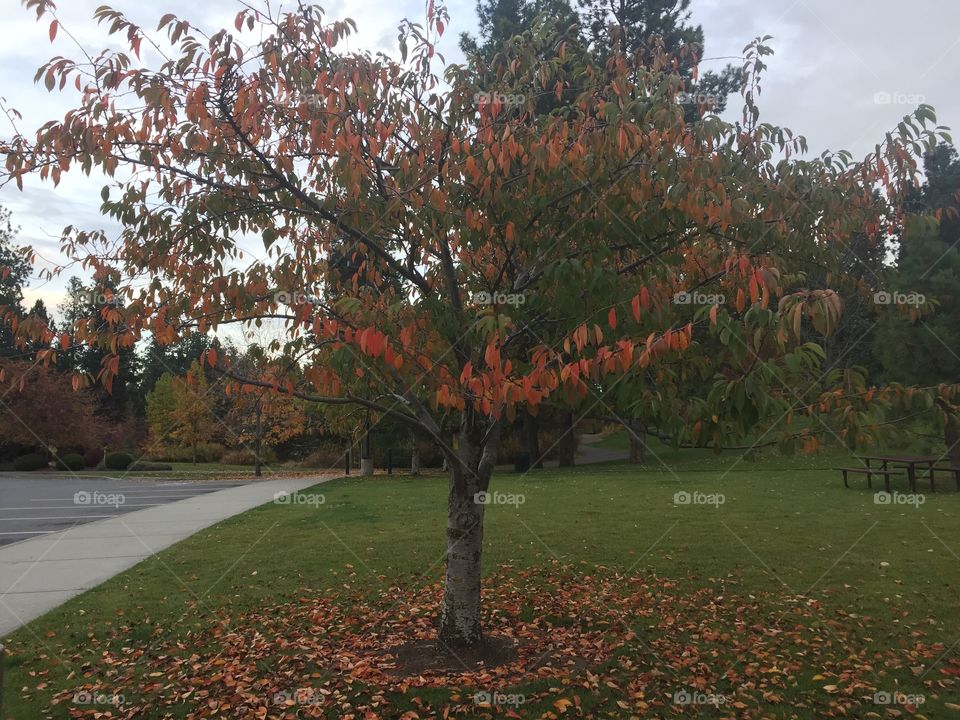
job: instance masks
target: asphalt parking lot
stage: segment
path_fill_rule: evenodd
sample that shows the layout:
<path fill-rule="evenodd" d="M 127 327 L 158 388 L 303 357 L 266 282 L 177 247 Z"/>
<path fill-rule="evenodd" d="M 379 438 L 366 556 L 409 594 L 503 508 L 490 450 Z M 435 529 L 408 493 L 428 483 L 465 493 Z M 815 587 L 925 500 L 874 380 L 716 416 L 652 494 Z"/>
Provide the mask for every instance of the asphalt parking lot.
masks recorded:
<path fill-rule="evenodd" d="M 3 473 L 0 477 L 0 546 L 67 529 L 79 524 L 87 523 L 232 487 L 248 484 L 242 481 L 187 481 L 125 478 L 119 479 L 103 476 L 64 477 L 60 474 L 31 473 L 27 474 Z"/>

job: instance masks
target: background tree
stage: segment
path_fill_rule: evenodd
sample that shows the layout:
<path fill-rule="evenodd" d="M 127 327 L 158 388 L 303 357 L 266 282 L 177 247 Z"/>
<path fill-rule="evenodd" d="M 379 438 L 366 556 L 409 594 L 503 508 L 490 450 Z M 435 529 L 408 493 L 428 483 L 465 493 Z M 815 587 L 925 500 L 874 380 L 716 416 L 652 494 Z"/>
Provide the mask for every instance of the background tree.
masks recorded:
<path fill-rule="evenodd" d="M 38 364 L 6 359 L 0 362 L 0 445 L 16 445 L 23 449 L 35 449 L 48 455 L 61 456 L 69 451 L 82 451 L 98 446 L 100 425 L 94 414 L 94 396 L 90 389 L 75 391 L 71 385 L 70 377 Z"/>
<path fill-rule="evenodd" d="M 138 359 L 132 343 L 113 352 L 108 348 L 83 343 L 80 339 L 88 334 L 100 332 L 110 324 L 105 315 L 118 311 L 123 299 L 115 293 L 110 283 L 85 285 L 78 277 L 70 277 L 67 284 L 66 297 L 59 307 L 62 329 L 61 345 L 65 348 L 58 356 L 58 365 L 62 370 L 85 375 L 91 381 L 109 376 L 108 385 L 96 384 L 95 394 L 99 413 L 111 422 L 123 421 L 130 415 L 138 370 Z M 115 368 L 105 375 L 105 362 L 114 362 Z"/>
<path fill-rule="evenodd" d="M 21 352 L 16 346 L 14 339 L 14 332 L 11 328 L 11 323 L 23 317 L 23 285 L 30 273 L 32 267 L 26 256 L 16 248 L 15 241 L 17 230 L 12 226 L 10 210 L 0 207 L 0 357 L 8 357 L 17 355 Z"/>
<path fill-rule="evenodd" d="M 199 360 L 205 351 L 215 346 L 214 340 L 200 332 L 188 332 L 179 341 L 169 344 L 162 344 L 152 337 L 139 355 L 139 360 L 137 364 L 138 374 L 133 404 L 134 410 L 139 416 L 146 412 L 146 398 L 163 374 L 179 377 L 186 374 L 195 361 Z"/>
<path fill-rule="evenodd" d="M 960 409 L 949 387 L 960 382 L 960 161 L 954 148 L 942 143 L 925 157 L 926 181 L 919 190 L 911 194 L 908 206 L 911 213 L 900 234 L 896 270 L 892 285 L 884 289 L 888 300 L 900 301 L 878 307 L 881 323 L 874 346 L 888 380 L 927 387 L 946 386 L 938 395 L 934 416 L 938 427 L 942 429 L 948 450 L 956 463 L 960 465 Z M 911 296 L 922 296 L 926 302 L 919 304 L 910 300 Z"/>
<path fill-rule="evenodd" d="M 195 361 L 187 375 L 179 378 L 167 373 L 160 377 L 146 399 L 146 415 L 155 445 L 165 442 L 169 438 L 191 448 L 193 464 L 197 463 L 197 447 L 212 437 L 218 421 L 213 409 L 214 399 L 206 375 L 199 362 Z"/>
<path fill-rule="evenodd" d="M 661 47 L 680 58 L 679 71 L 687 92 L 680 98 L 690 121 L 698 117 L 701 106 L 707 105 L 710 110 L 719 113 L 725 109 L 729 95 L 738 91 L 743 83 L 740 70 L 728 64 L 720 71 L 696 72 L 705 48 L 703 26 L 691 24 L 690 0 L 579 0 L 584 16 L 584 27 L 590 38 L 591 48 L 602 57 L 608 57 L 611 53 L 622 52 L 636 57 L 639 64 L 650 65 Z"/>
<path fill-rule="evenodd" d="M 192 463 L 197 463 L 197 446 L 211 438 L 217 421 L 213 411 L 213 398 L 209 391 L 209 385 L 206 375 L 199 362 L 195 362 L 187 376 L 172 380 L 174 406 L 172 419 L 174 426 L 169 435 L 192 449 Z"/>
<path fill-rule="evenodd" d="M 302 433 L 306 429 L 307 417 L 303 407 L 305 402 L 288 394 L 280 394 L 267 387 L 237 383 L 229 391 L 231 402 L 225 420 L 235 433 L 233 440 L 253 450 L 256 477 L 262 476 L 262 454 L 264 448 L 278 445 Z M 232 363 L 233 372 L 247 377 L 268 378 L 273 374 L 282 379 L 285 375 L 286 364 L 283 359 L 271 358 L 260 345 L 251 345 L 245 353 Z"/>
<path fill-rule="evenodd" d="M 176 400 L 174 392 L 174 376 L 169 373 L 165 373 L 156 380 L 153 388 L 146 396 L 146 416 L 149 428 L 152 435 L 152 445 L 160 444 L 167 438 L 176 426 L 175 412 L 176 408 Z"/>
<path fill-rule="evenodd" d="M 513 37 L 518 36 L 531 29 L 538 18 L 543 18 L 559 29 L 578 28 L 581 19 L 568 0 L 479 0 L 476 5 L 476 11 L 479 22 L 477 38 L 467 33 L 462 33 L 460 39 L 460 48 L 465 54 L 474 58 L 481 64 L 490 61 Z"/>
<path fill-rule="evenodd" d="M 805 414 L 855 445 L 867 440 L 879 413 L 861 386 L 816 389 L 823 349 L 800 338 L 805 325 L 827 334 L 836 326 L 842 304 L 835 292 L 792 287 L 800 258 L 835 266 L 839 247 L 855 233 L 875 234 L 896 215 L 897 199 L 916 171 L 912 143 L 935 144 L 934 113 L 925 105 L 860 163 L 843 156 L 795 160 L 806 144 L 787 130 L 760 122 L 753 92 L 746 94 L 743 120 L 731 124 L 712 116 L 689 124 L 677 98 L 682 82 L 667 54 L 655 53 L 650 64 L 616 50 L 600 70 L 588 55 L 567 64 L 562 43 L 546 63 L 536 42 L 526 42 L 491 67 L 503 87 L 538 84 L 543 92 L 578 94 L 568 115 L 539 115 L 532 96 L 511 113 L 497 100 L 477 104 L 476 74 L 459 66 L 445 67 L 445 85 L 434 72 L 436 41 L 449 22 L 444 9 L 433 5 L 425 25 L 403 24 L 400 61 L 340 49 L 353 23 L 325 21 L 318 7 L 302 6 L 282 16 L 243 9 L 234 26 L 253 30 L 254 46 L 240 46 L 227 30 L 199 35 L 188 22 L 167 14 L 151 39 L 177 60 L 154 69 L 115 51 L 93 56 L 91 68 L 56 59 L 40 71 L 50 87 L 97 78 L 62 122 L 49 122 L 32 138 L 12 137 L 4 171 L 13 182 L 34 171 L 57 182 L 65 168 L 92 166 L 112 177 L 101 210 L 124 224 L 117 243 L 79 228 L 66 231 L 63 250 L 125 298 L 77 340 L 107 348 L 129 347 L 148 331 L 162 343 L 175 342 L 182 331 L 281 320 L 288 336 L 283 352 L 301 364 L 286 378 L 242 378 L 213 350 L 204 359 L 236 380 L 314 402 L 345 406 L 404 423 L 434 440 L 450 465 L 445 586 L 438 633 L 448 647 L 482 644 L 480 580 L 485 505 L 477 498 L 490 487 L 502 423 L 546 402 L 571 409 L 612 396 L 620 382 L 652 383 L 669 402 L 658 404 L 656 420 L 680 439 L 719 445 L 758 428 L 787 437 L 797 434 L 790 413 Z M 327 267 L 330 254 L 346 237 L 364 248 L 362 265 L 349 281 Z M 105 6 L 95 15 L 137 53 L 147 31 Z M 728 300 L 697 309 L 670 302 L 675 292 L 712 281 Z M 757 43 L 746 50 L 749 87 L 754 88 L 768 49 Z M 244 238 L 259 238 L 267 258 L 252 260 L 243 253 Z M 524 296 L 524 303 L 475 302 L 480 293 Z M 447 441 L 443 427 L 455 427 L 455 446 Z M 50 3 L 26 0 L 43 15 Z M 107 100 L 131 96 L 131 107 Z"/>

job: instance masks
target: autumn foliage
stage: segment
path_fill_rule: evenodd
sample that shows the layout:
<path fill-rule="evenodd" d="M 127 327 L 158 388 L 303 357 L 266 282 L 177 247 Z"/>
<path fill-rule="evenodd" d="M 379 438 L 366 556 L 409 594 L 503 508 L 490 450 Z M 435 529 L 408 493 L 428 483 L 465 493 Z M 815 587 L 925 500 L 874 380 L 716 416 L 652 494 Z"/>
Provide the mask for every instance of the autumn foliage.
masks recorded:
<path fill-rule="evenodd" d="M 630 409 L 679 441 L 720 446 L 755 429 L 810 445 L 824 426 L 852 445 L 867 439 L 878 417 L 860 381 L 821 377 L 822 352 L 803 332 L 830 333 L 843 309 L 838 293 L 806 287 L 806 270 L 833 266 L 838 252 L 857 233 L 881 242 L 900 221 L 899 194 L 915 180 L 917 153 L 937 140 L 933 111 L 923 105 L 860 162 L 843 153 L 808 159 L 804 138 L 761 121 L 756 92 L 768 50 L 762 39 L 745 48 L 744 116 L 732 124 L 710 115 L 688 124 L 677 98 L 684 88 L 676 59 L 661 53 L 648 66 L 616 53 L 603 65 L 559 41 L 532 40 L 496 57 L 496 87 L 479 87 L 471 68 L 444 64 L 434 48 L 448 21 L 445 9 L 430 2 L 426 24 L 401 26 L 401 61 L 345 49 L 353 21 L 327 21 L 315 6 L 275 16 L 265 11 L 240 10 L 234 28 L 203 35 L 186 20 L 166 14 L 153 34 L 106 6 L 96 17 L 130 52 L 104 52 L 83 64 L 56 57 L 36 75 L 48 88 L 77 93 L 74 109 L 29 137 L 15 137 L 6 154 L 6 175 L 18 184 L 27 172 L 58 182 L 66 171 L 105 172 L 102 211 L 124 225 L 119 242 L 80 227 L 64 229 L 63 250 L 122 297 L 83 340 L 123 349 L 147 334 L 171 343 L 188 327 L 206 331 L 273 318 L 286 324 L 286 354 L 299 360 L 290 377 L 233 377 L 240 387 L 263 387 L 311 401 L 355 406 L 407 423 L 441 447 L 452 467 L 444 637 L 471 643 L 479 637 L 479 560 L 483 511 L 470 500 L 489 483 L 501 419 L 542 407 Z M 38 13 L 58 29 L 52 2 L 29 0 Z M 683 293 L 711 293 L 710 303 L 678 302 Z M 536 100 L 555 96 L 557 108 L 538 114 Z M 458 434 L 454 444 L 441 427 L 452 416 Z M 206 362 L 228 372 L 223 359 L 210 352 Z M 108 357 L 100 379 L 107 382 L 114 370 Z M 813 418 L 798 430 L 793 416 Z"/>

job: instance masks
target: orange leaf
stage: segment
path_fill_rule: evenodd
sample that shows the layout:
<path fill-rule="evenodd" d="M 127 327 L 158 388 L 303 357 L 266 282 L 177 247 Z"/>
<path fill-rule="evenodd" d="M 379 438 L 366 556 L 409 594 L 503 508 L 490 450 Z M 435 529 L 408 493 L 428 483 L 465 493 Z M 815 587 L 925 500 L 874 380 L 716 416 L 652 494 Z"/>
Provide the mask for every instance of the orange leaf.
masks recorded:
<path fill-rule="evenodd" d="M 565 712 L 572 703 L 569 699 L 564 698 L 560 698 L 553 703 L 554 707 L 560 712 Z"/>
<path fill-rule="evenodd" d="M 615 308 L 611 308 L 608 314 L 608 324 L 611 329 L 616 330 L 617 324 L 617 314 Z"/>

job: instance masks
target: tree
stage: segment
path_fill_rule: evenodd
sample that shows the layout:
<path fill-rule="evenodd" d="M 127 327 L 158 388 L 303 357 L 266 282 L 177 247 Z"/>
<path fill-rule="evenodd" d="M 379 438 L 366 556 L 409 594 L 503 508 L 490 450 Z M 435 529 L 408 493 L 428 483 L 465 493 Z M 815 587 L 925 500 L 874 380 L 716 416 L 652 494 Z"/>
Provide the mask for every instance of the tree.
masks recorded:
<path fill-rule="evenodd" d="M 199 362 L 194 363 L 185 377 L 175 377 L 168 373 L 161 376 L 146 399 L 146 415 L 156 443 L 162 442 L 169 437 L 192 449 L 192 463 L 197 462 L 197 446 L 211 438 L 217 420 L 213 410 L 214 399 L 210 391 L 206 375 Z"/>
<path fill-rule="evenodd" d="M 38 449 L 55 456 L 63 454 L 67 448 L 85 450 L 95 446 L 99 439 L 97 435 L 99 428 L 94 412 L 93 394 L 89 389 L 76 392 L 72 389 L 69 376 L 35 363 L 5 359 L 0 364 L 0 443 Z"/>
<path fill-rule="evenodd" d="M 182 376 L 187 373 L 194 362 L 200 359 L 204 352 L 214 346 L 213 340 L 205 334 L 196 332 L 188 332 L 177 342 L 170 344 L 162 344 L 152 337 L 139 356 L 136 388 L 134 392 L 134 410 L 141 416 L 145 413 L 147 396 L 154 388 L 159 379 L 166 373 L 176 377 Z"/>
<path fill-rule="evenodd" d="M 31 266 L 26 256 L 14 247 L 13 242 L 17 231 L 12 224 L 10 211 L 0 206 L 0 357 L 8 357 L 19 353 L 14 340 L 14 334 L 11 330 L 11 324 L 23 317 L 22 305 L 23 299 L 23 285 L 30 273 Z"/>
<path fill-rule="evenodd" d="M 172 418 L 174 425 L 170 435 L 192 449 L 193 456 L 192 461 L 195 465 L 197 458 L 197 445 L 210 439 L 217 419 L 213 412 L 213 399 L 210 394 L 206 376 L 199 362 L 195 362 L 189 374 L 183 378 L 174 378 L 173 385 L 174 410 Z"/>
<path fill-rule="evenodd" d="M 912 213 L 901 231 L 896 269 L 892 285 L 881 290 L 880 301 L 881 322 L 875 346 L 888 380 L 913 385 L 943 388 L 937 392 L 934 419 L 943 432 L 947 450 L 956 463 L 960 465 L 960 405 L 951 388 L 960 380 L 960 162 L 953 147 L 943 143 L 925 157 L 926 182 L 919 190 L 911 194 L 907 206 Z"/>
<path fill-rule="evenodd" d="M 159 443 L 169 436 L 176 426 L 175 414 L 176 408 L 176 399 L 174 393 L 174 376 L 166 372 L 157 379 L 152 390 L 146 395 L 145 404 L 146 418 L 155 443 Z"/>
<path fill-rule="evenodd" d="M 107 380 L 106 384 L 96 386 L 95 392 L 99 412 L 113 422 L 127 419 L 138 370 L 136 353 L 132 342 L 113 351 L 109 348 L 83 343 L 81 337 L 101 331 L 109 325 L 109 315 L 117 312 L 122 302 L 112 282 L 86 285 L 77 277 L 69 277 L 66 297 L 59 307 L 63 327 L 59 339 L 62 349 L 57 363 L 60 369 L 87 376 L 87 382 L 99 378 Z M 105 374 L 105 362 L 115 362 L 116 369 Z M 43 323 L 47 317 L 30 314 L 31 321 Z"/>
<path fill-rule="evenodd" d="M 479 21 L 479 39 L 467 33 L 462 33 L 459 44 L 465 55 L 472 56 L 482 63 L 490 61 L 514 37 L 522 34 L 532 27 L 537 18 L 547 19 L 558 28 L 565 29 L 579 25 L 579 17 L 568 0 L 478 0 L 476 10 Z"/>
<path fill-rule="evenodd" d="M 491 67 L 501 85 L 537 84 L 544 92 L 577 94 L 568 116 L 538 115 L 533 97 L 508 113 L 498 98 L 477 104 L 475 74 L 457 66 L 445 67 L 445 86 L 434 73 L 436 40 L 449 22 L 445 10 L 433 4 L 425 25 L 402 24 L 400 61 L 340 49 L 353 23 L 325 21 L 319 8 L 305 5 L 281 16 L 241 9 L 234 25 L 254 47 L 242 46 L 227 30 L 198 35 L 188 23 L 168 14 L 159 23 L 172 61 L 154 69 L 111 51 L 93 58 L 94 69 L 55 59 L 40 72 L 50 87 L 98 78 L 63 121 L 46 124 L 35 139 L 17 136 L 10 142 L 5 171 L 13 182 L 34 171 L 57 182 L 67 168 L 93 166 L 109 175 L 101 211 L 124 224 L 113 252 L 98 252 L 103 235 L 68 228 L 64 250 L 116 284 L 125 301 L 80 341 L 110 347 L 128 346 L 148 331 L 162 343 L 176 342 L 182 329 L 282 321 L 288 337 L 282 352 L 300 363 L 285 379 L 244 377 L 212 350 L 203 359 L 234 380 L 314 402 L 348 407 L 406 424 L 436 442 L 449 466 L 446 573 L 438 636 L 449 648 L 482 643 L 480 586 L 485 492 L 490 487 L 502 422 L 544 405 L 583 410 L 614 399 L 622 382 L 655 399 L 649 412 L 678 438 L 720 445 L 760 426 L 793 437 L 792 414 L 806 413 L 854 445 L 869 437 L 877 412 L 858 386 L 814 392 L 823 350 L 799 337 L 809 323 L 823 334 L 835 328 L 842 302 L 831 290 L 788 289 L 803 262 L 835 263 L 839 245 L 857 232 L 873 236 L 885 228 L 917 166 L 910 144 L 936 142 L 933 111 L 925 105 L 860 163 L 841 155 L 795 161 L 806 143 L 785 129 L 759 122 L 754 91 L 746 93 L 743 120 L 687 122 L 677 96 L 683 81 L 666 55 L 657 53 L 648 65 L 616 50 L 601 70 L 588 55 L 567 64 L 560 44 L 546 63 L 538 46 L 521 44 Z M 105 6 L 95 15 L 138 52 L 147 31 Z M 364 250 L 354 276 L 329 271 L 328 258 L 346 239 Z M 726 298 L 703 308 L 672 303 L 673 294 L 709 283 Z M 754 89 L 768 49 L 759 42 L 747 50 L 748 88 Z M 242 238 L 253 238 L 267 258 L 248 259 Z M 135 95 L 134 108 L 107 99 Z M 43 16 L 50 4 L 27 0 Z M 455 448 L 443 429 L 456 427 Z"/>
<path fill-rule="evenodd" d="M 237 383 L 231 386 L 229 411 L 225 419 L 228 426 L 236 432 L 234 440 L 244 445 L 253 445 L 256 478 L 262 476 L 261 457 L 263 448 L 280 444 L 302 433 L 307 425 L 307 418 L 303 408 L 304 402 L 288 394 L 275 393 L 270 387 Z M 253 345 L 232 365 L 233 371 L 247 377 L 256 377 L 264 380 L 273 375 L 281 379 L 285 376 L 285 364 L 282 360 L 269 357 L 261 346 Z"/>
<path fill-rule="evenodd" d="M 742 83 L 742 76 L 739 70 L 729 65 L 719 72 L 697 73 L 697 68 L 703 55 L 704 37 L 702 26 L 690 24 L 690 0 L 580 0 L 592 48 L 605 58 L 611 53 L 621 52 L 634 56 L 639 64 L 651 64 L 662 47 L 679 59 L 679 73 L 683 79 L 686 93 L 680 98 L 690 120 L 696 118 L 702 105 L 718 113 L 725 109 L 729 95 L 738 91 Z"/>

